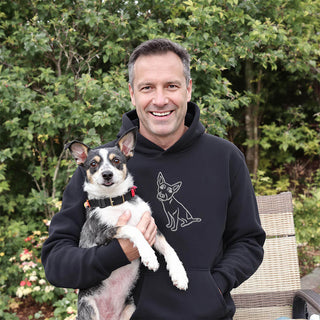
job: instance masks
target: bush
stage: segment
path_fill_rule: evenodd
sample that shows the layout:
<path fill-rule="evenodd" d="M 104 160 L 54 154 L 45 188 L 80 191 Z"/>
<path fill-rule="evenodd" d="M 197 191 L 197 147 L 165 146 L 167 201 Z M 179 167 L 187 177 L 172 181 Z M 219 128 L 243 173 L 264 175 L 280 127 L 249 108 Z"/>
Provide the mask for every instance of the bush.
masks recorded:
<path fill-rule="evenodd" d="M 320 258 L 319 254 L 320 248 L 320 187 L 315 187 L 307 194 L 303 194 L 296 197 L 294 204 L 295 209 L 294 214 L 296 233 L 298 243 L 298 247 L 300 270 L 302 276 L 312 272 L 314 268 L 318 267 L 320 264 Z"/>
<path fill-rule="evenodd" d="M 27 225 L 21 221 L 11 220 L 7 217 L 0 219 L 0 261 L 1 265 L 0 284 L 0 296 L 1 294 L 0 315 L 1 319 L 12 320 L 17 318 L 10 313 L 8 301 L 13 297 L 17 297 L 21 299 L 30 296 L 38 303 L 47 303 L 55 305 L 54 320 L 65 319 L 71 319 L 75 318 L 77 296 L 74 290 L 69 290 L 52 286 L 46 281 L 44 270 L 40 260 L 41 248 L 48 234 L 46 225 L 47 221 L 42 222 L 36 221 L 29 221 Z"/>
<path fill-rule="evenodd" d="M 290 190 L 289 189 L 289 180 L 287 176 L 285 176 L 277 177 L 277 179 L 273 179 L 273 177 L 266 175 L 266 172 L 262 170 L 258 170 L 256 175 L 252 178 L 252 182 L 256 195 L 271 195 L 276 194 Z"/>
<path fill-rule="evenodd" d="M 297 239 L 300 244 L 307 244 L 315 249 L 319 249 L 320 239 L 320 188 L 316 188 L 310 189 L 310 194 L 303 194 L 298 196 L 294 201 L 295 211 L 294 218 L 295 216 L 295 225 L 297 232 Z"/>
<path fill-rule="evenodd" d="M 10 309 L 9 301 L 11 300 L 11 297 L 7 295 L 0 292 L 0 319 L 7 320 L 19 320 L 15 313 L 11 313 L 9 309 Z"/>

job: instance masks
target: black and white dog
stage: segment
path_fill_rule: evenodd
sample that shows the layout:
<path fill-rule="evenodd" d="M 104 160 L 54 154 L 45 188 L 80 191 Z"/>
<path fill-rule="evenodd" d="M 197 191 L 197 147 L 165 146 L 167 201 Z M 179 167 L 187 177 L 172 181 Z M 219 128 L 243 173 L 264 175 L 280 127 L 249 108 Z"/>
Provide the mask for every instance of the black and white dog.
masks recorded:
<path fill-rule="evenodd" d="M 135 226 L 140 220 L 144 212 L 151 211 L 149 205 L 136 195 L 133 179 L 127 169 L 126 162 L 132 157 L 136 141 L 137 129 L 132 129 L 120 137 L 115 147 L 91 149 L 83 143 L 76 141 L 71 142 L 65 146 L 70 150 L 78 165 L 83 166 L 86 172 L 86 180 L 84 184 L 84 191 L 88 193 L 87 210 L 87 218 L 81 232 L 79 247 L 86 248 L 107 244 L 114 238 L 125 238 L 130 240 L 137 248 L 140 254 L 142 263 L 151 270 L 156 271 L 159 265 L 154 251 L 142 234 Z M 78 300 L 78 320 L 121 320 L 130 319 L 135 309 L 131 295 L 131 291 L 138 277 L 140 260 L 138 259 L 112 272 L 110 276 L 97 286 L 84 290 L 80 290 Z M 181 290 L 186 290 L 188 286 L 188 280 L 186 272 L 174 249 L 170 246 L 162 234 L 157 232 L 156 241 L 154 246 L 165 258 L 170 277 L 174 285 Z M 131 218 L 126 226 L 116 226 L 118 219 L 128 209 L 131 213 Z"/>

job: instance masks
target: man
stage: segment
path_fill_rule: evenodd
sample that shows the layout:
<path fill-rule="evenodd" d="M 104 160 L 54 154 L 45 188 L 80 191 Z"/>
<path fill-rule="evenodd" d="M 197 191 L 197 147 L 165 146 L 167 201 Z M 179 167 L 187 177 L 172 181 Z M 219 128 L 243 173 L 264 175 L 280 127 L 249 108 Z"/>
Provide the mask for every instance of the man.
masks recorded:
<path fill-rule="evenodd" d="M 131 319 L 165 320 L 232 319 L 235 308 L 229 292 L 253 274 L 262 261 L 265 235 L 260 225 L 254 193 L 243 155 L 233 144 L 220 138 L 206 134 L 203 126 L 199 121 L 200 112 L 198 107 L 191 101 L 192 81 L 190 77 L 188 53 L 179 45 L 164 39 L 155 39 L 143 43 L 132 53 L 129 63 L 129 91 L 135 110 L 124 115 L 120 134 L 134 126 L 139 126 L 139 133 L 134 157 L 129 161 L 128 166 L 135 179 L 139 195 L 150 203 L 156 224 L 147 212 L 137 226 L 151 245 L 153 243 L 157 226 L 177 252 L 184 264 L 189 278 L 189 288 L 184 292 L 172 287 L 163 259 L 159 256 L 160 268 L 156 273 L 143 268 L 134 293 L 134 298 L 137 308 Z M 137 250 L 125 239 L 115 240 L 107 246 L 84 249 L 77 248 L 80 231 L 84 222 L 83 205 L 86 197 L 82 190 L 84 173 L 78 168 L 66 189 L 61 212 L 56 215 L 51 222 L 49 238 L 43 247 L 42 258 L 48 280 L 56 286 L 83 288 L 92 286 L 109 276 L 112 271 L 139 257 Z M 120 217 L 118 224 L 123 226 L 131 215 L 127 212 Z"/>

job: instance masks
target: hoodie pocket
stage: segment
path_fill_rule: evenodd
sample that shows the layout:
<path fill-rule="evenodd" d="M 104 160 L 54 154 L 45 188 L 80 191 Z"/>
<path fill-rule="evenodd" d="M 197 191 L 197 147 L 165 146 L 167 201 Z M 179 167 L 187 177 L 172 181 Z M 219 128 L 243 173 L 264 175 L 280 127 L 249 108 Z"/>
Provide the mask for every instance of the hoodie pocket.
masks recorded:
<path fill-rule="evenodd" d="M 189 286 L 186 291 L 182 291 L 174 287 L 169 277 L 168 272 L 164 271 L 159 271 L 154 273 L 148 272 L 144 274 L 144 279 L 142 284 L 141 293 L 137 302 L 137 308 L 131 319 L 168 319 L 173 320 L 218 319 L 223 319 L 227 317 L 227 313 L 228 307 L 213 278 L 209 270 L 187 270 L 189 281 Z"/>

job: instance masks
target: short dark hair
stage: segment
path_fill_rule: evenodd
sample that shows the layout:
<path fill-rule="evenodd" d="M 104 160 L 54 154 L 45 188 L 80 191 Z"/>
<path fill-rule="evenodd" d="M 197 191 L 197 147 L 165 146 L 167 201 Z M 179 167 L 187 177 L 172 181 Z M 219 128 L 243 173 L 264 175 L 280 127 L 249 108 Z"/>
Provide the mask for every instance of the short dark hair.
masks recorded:
<path fill-rule="evenodd" d="M 159 38 L 158 39 L 154 39 L 144 42 L 137 47 L 133 52 L 130 57 L 128 64 L 129 82 L 133 89 L 134 73 L 134 65 L 136 61 L 140 56 L 146 55 L 164 54 L 170 51 L 178 55 L 182 62 L 183 63 L 184 73 L 186 79 L 187 87 L 191 78 L 190 73 L 190 57 L 186 49 L 171 40 Z"/>

